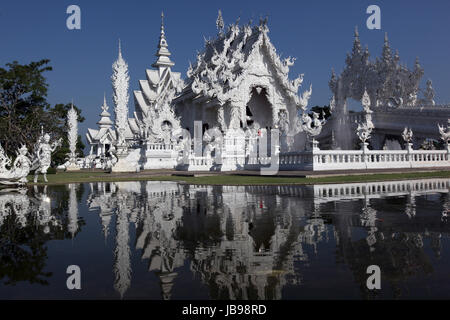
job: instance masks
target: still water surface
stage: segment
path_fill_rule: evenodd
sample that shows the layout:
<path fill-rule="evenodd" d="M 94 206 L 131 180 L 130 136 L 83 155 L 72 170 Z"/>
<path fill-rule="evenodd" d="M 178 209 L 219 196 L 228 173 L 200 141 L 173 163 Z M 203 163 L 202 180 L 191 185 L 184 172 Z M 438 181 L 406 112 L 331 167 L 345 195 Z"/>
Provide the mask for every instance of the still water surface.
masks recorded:
<path fill-rule="evenodd" d="M 446 211 L 450 209 L 450 178 L 376 183 L 304 186 L 197 186 L 166 182 L 137 182 L 91 183 L 29 188 L 22 190 L 1 190 L 0 199 L 0 299 L 319 299 L 415 299 L 450 298 L 450 222 Z M 366 288 L 368 265 L 378 265 L 381 269 L 381 290 L 371 291 Z M 78 265 L 81 269 L 81 290 L 67 290 L 68 265 Z"/>

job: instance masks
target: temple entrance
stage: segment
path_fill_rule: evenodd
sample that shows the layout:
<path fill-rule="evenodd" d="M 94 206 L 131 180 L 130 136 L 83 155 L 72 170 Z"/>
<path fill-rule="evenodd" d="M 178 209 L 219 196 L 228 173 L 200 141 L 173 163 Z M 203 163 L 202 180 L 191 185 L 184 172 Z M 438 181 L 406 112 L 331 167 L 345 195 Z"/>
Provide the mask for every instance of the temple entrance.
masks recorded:
<path fill-rule="evenodd" d="M 260 128 L 265 128 L 270 130 L 273 124 L 272 117 L 272 107 L 270 103 L 267 98 L 267 93 L 265 88 L 259 87 L 253 87 L 251 93 L 251 98 L 248 103 L 246 107 L 248 117 L 247 122 L 249 124 L 257 123 Z"/>
<path fill-rule="evenodd" d="M 105 155 L 106 157 L 110 157 L 111 155 L 110 150 L 110 146 L 112 145 L 108 144 L 103 145 L 105 146 Z"/>

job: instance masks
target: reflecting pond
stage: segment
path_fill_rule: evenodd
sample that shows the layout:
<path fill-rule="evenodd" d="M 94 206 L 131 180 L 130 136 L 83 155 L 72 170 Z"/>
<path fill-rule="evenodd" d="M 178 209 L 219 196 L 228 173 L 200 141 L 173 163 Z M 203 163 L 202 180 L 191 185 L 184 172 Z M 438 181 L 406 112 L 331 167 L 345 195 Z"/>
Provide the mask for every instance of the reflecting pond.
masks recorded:
<path fill-rule="evenodd" d="M 337 299 L 412 299 L 450 298 L 450 222 L 447 213 L 450 207 L 450 178 L 374 183 L 337 184 L 306 186 L 205 186 L 181 184 L 174 182 L 107 182 L 31 187 L 27 189 L 0 190 L 0 299 Z M 367 268 L 375 264 L 381 269 L 381 290 L 367 290 Z M 66 283 L 69 276 L 66 268 L 75 264 L 81 269 L 81 290 L 68 290 Z"/>

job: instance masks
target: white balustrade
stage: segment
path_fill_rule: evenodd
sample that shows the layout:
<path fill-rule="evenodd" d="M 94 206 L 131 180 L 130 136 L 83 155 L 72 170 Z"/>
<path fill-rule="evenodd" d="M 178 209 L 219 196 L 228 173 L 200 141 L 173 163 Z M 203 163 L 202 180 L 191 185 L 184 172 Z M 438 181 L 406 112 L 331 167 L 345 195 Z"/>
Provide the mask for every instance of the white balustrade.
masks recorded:
<path fill-rule="evenodd" d="M 312 151 L 290 152 L 280 153 L 279 158 L 280 170 L 312 170 L 316 171 L 333 170 L 374 169 L 403 168 L 444 167 L 450 167 L 450 162 L 449 153 L 445 150 L 354 150 L 316 150 Z"/>

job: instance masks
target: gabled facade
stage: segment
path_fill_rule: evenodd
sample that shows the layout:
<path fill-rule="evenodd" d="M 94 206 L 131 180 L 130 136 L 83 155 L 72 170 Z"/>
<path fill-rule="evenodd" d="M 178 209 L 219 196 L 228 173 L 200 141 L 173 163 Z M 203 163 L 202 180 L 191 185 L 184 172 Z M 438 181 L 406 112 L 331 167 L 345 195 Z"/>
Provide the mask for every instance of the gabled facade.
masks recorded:
<path fill-rule="evenodd" d="M 296 60 L 290 57 L 282 60 L 278 55 L 268 36 L 267 20 L 262 20 L 258 26 L 232 24 L 226 32 L 220 26 L 217 38 L 206 42 L 204 51 L 198 54 L 196 64 L 189 67 L 187 74 L 187 85 L 180 96 L 174 100 L 175 107 L 182 120 L 182 127 L 190 129 L 192 135 L 193 121 L 201 120 L 206 128 L 218 127 L 223 133 L 230 129 L 245 128 L 256 124 L 259 128 L 281 128 L 280 119 L 288 118 L 290 132 L 295 134 L 301 131 L 297 123 L 298 111 L 306 108 L 311 89 L 299 98 L 298 90 L 303 81 L 303 73 L 291 81 L 288 76 L 289 70 Z M 284 112 L 288 117 L 279 116 Z"/>

